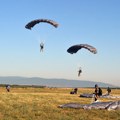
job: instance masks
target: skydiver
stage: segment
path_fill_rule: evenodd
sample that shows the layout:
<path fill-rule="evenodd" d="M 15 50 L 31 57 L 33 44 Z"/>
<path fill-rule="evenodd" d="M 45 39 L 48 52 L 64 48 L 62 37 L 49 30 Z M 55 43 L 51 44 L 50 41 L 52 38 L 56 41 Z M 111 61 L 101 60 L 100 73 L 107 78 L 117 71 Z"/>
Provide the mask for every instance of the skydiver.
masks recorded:
<path fill-rule="evenodd" d="M 78 72 L 78 75 L 79 77 L 82 72 L 81 67 Z"/>
<path fill-rule="evenodd" d="M 43 52 L 44 46 L 43 42 L 41 42 L 40 45 L 40 52 Z"/>

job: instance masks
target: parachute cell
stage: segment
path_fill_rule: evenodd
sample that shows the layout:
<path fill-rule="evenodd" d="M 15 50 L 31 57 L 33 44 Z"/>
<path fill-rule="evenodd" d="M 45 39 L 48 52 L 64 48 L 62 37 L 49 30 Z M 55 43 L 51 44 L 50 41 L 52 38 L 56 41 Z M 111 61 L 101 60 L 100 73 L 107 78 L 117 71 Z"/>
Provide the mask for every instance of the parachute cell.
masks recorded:
<path fill-rule="evenodd" d="M 86 44 L 77 44 L 79 45 L 74 45 L 69 48 L 68 48 L 67 52 L 72 54 L 77 52 L 79 50 L 83 48 L 84 48 L 95 54 L 97 53 L 96 47 L 95 49 L 93 46 Z"/>
<path fill-rule="evenodd" d="M 58 27 L 58 23 L 55 22 L 55 21 L 47 19 L 38 19 L 34 20 L 28 23 L 25 27 L 26 28 L 31 30 L 31 28 L 35 26 L 37 24 L 41 22 L 49 23 L 50 24 L 57 28 Z"/>

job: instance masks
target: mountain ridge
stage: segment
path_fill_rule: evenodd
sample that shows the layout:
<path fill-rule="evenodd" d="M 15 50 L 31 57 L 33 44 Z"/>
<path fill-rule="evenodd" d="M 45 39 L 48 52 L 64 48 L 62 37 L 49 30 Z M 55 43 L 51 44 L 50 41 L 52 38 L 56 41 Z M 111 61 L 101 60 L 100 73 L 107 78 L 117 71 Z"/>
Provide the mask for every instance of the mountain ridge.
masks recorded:
<path fill-rule="evenodd" d="M 4 84 L 17 85 L 36 85 L 51 87 L 94 87 L 95 84 L 97 84 L 101 87 L 118 87 L 120 86 L 116 86 L 111 84 L 100 82 L 91 81 L 87 80 L 70 80 L 62 78 L 61 79 L 59 78 L 48 78 L 34 77 L 30 77 L 14 76 L 0 76 L 0 84 Z"/>

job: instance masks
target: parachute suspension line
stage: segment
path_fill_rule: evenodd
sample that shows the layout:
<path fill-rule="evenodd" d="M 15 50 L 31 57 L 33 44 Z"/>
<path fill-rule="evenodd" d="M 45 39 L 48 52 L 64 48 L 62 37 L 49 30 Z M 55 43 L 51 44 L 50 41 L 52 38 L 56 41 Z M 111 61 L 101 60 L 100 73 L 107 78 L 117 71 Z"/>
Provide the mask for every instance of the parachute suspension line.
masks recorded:
<path fill-rule="evenodd" d="M 52 20 L 48 19 L 36 19 L 31 21 L 25 25 L 25 28 L 30 30 L 36 25 L 40 23 L 47 23 L 51 25 L 56 28 L 57 28 L 59 24 L 56 22 Z M 43 52 L 44 46 L 44 42 L 39 43 L 40 45 L 40 52 Z"/>

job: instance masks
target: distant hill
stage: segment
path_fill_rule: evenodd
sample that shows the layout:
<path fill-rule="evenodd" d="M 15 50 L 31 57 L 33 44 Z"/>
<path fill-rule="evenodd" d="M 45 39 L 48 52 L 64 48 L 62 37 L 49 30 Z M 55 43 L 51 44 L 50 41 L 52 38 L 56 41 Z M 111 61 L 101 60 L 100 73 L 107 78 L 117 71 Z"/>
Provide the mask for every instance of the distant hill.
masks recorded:
<path fill-rule="evenodd" d="M 42 86 L 55 87 L 94 87 L 95 84 L 97 84 L 101 87 L 109 87 L 107 86 L 112 87 L 117 87 L 115 86 L 110 84 L 99 82 L 87 81 L 79 80 L 75 80 L 59 79 L 48 79 L 36 77 L 26 78 L 28 77 L 19 77 L 13 76 L 9 76 L 7 77 L 0 77 L 0 84 L 4 84 L 17 85 L 35 85 L 40 86 L 38 85 Z"/>

